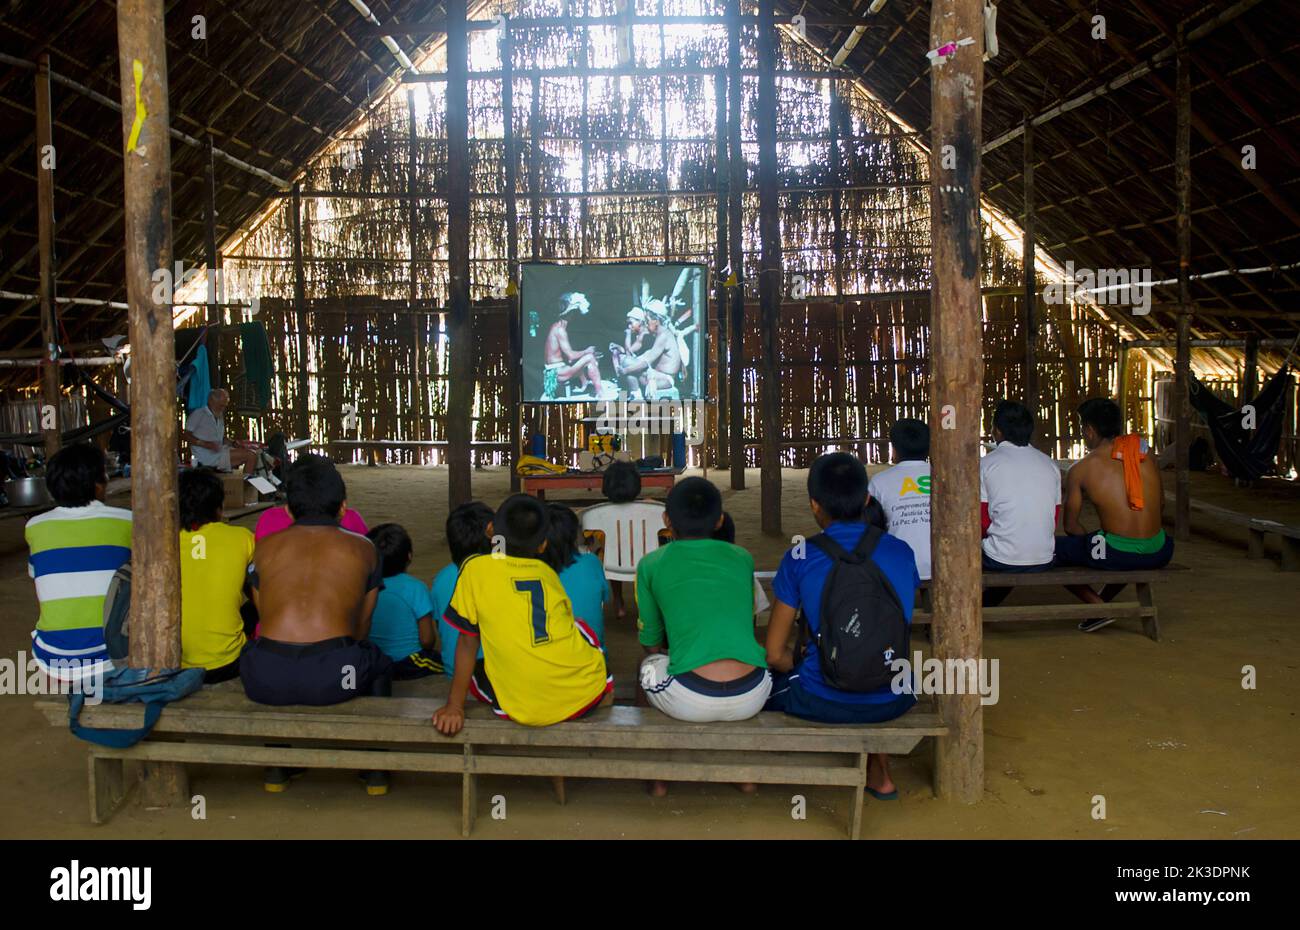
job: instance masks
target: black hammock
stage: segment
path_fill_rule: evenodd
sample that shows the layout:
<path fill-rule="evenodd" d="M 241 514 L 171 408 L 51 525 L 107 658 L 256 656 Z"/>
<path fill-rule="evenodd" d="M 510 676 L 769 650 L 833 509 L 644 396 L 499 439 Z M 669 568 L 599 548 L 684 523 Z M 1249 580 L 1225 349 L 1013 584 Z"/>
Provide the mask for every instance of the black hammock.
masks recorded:
<path fill-rule="evenodd" d="M 1269 471 L 1275 460 L 1286 415 L 1286 399 L 1292 382 L 1288 368 L 1284 365 L 1263 388 L 1250 404 L 1235 407 L 1215 395 L 1190 373 L 1189 392 L 1191 405 L 1203 415 L 1211 431 L 1218 457 L 1233 478 L 1252 482 Z M 1254 407 L 1253 425 L 1247 415 L 1246 406 Z"/>

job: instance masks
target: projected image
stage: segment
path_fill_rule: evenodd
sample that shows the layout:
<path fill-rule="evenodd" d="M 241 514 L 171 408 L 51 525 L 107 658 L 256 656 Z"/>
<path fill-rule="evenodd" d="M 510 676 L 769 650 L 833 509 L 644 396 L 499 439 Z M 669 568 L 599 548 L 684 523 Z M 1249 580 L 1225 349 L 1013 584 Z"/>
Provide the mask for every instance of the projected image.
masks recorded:
<path fill-rule="evenodd" d="M 562 265 L 527 263 L 522 265 L 521 298 L 523 345 L 523 400 L 536 402 L 703 399 L 706 389 L 706 345 L 707 269 L 701 264 L 638 264 Z"/>

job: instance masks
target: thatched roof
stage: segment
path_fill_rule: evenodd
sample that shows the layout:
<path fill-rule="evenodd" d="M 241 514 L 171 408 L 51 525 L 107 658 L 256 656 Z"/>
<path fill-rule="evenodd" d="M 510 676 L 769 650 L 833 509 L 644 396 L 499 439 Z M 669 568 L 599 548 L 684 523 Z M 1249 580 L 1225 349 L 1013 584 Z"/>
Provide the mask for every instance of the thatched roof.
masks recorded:
<path fill-rule="evenodd" d="M 1300 161 L 1293 123 L 1300 112 L 1294 37 L 1276 30 L 1300 12 L 1296 0 L 1247 0 L 1243 3 L 1139 0 L 1105 6 L 1107 39 L 1092 38 L 1095 5 L 1081 0 L 1003 0 L 998 6 L 999 55 L 986 66 L 985 140 L 991 140 L 1161 55 L 1152 74 L 1143 75 L 1034 129 L 1039 242 L 1058 259 L 1086 268 L 1151 266 L 1156 281 L 1176 277 L 1173 60 L 1166 52 L 1180 23 L 1193 38 L 1193 273 L 1229 272 L 1193 285 L 1198 307 L 1229 315 L 1197 319 L 1197 334 L 1296 332 L 1299 271 L 1245 275 L 1240 269 L 1300 263 Z M 172 127 L 200 139 L 210 131 L 216 147 L 280 179 L 291 179 L 383 89 L 399 67 L 380 39 L 346 0 L 173 0 L 167 4 Z M 59 159 L 56 186 L 60 296 L 122 300 L 120 117 L 102 104 L 56 84 L 54 108 Z M 859 18 L 869 27 L 844 62 L 890 109 L 920 131 L 929 128 L 929 0 L 890 0 L 874 16 L 866 13 L 869 2 L 818 2 L 783 8 L 808 15 L 807 41 L 833 56 L 851 29 L 812 23 L 817 18 Z M 55 12 L 47 0 L 1 0 L 0 53 L 29 62 L 48 50 L 54 72 L 118 99 L 115 6 L 107 0 L 67 0 Z M 36 291 L 35 164 L 32 71 L 0 63 L 0 239 L 0 290 Z M 179 141 L 172 146 L 175 255 L 191 266 L 203 263 L 204 152 Z M 275 185 L 217 161 L 218 237 L 224 237 L 264 209 Z M 1022 139 L 1016 138 L 986 153 L 983 186 L 990 200 L 1015 218 L 1022 212 Z M 22 301 L 0 300 L 0 344 L 31 347 L 38 340 L 35 309 Z M 373 0 L 369 5 L 382 23 L 437 20 L 441 4 L 411 0 Z M 70 337 L 102 335 L 96 322 L 120 316 L 112 309 L 72 306 L 62 311 Z M 1173 318 L 1158 309 L 1151 317 L 1130 322 L 1148 335 L 1169 327 Z M 191 39 L 193 15 L 207 16 L 207 41 Z M 1258 166 L 1243 171 L 1240 152 L 1254 145 Z M 1240 15 L 1210 31 L 1206 25 L 1226 10 Z M 1176 300 L 1176 288 L 1158 288 L 1156 302 Z M 398 36 L 399 45 L 414 56 L 414 39 Z"/>

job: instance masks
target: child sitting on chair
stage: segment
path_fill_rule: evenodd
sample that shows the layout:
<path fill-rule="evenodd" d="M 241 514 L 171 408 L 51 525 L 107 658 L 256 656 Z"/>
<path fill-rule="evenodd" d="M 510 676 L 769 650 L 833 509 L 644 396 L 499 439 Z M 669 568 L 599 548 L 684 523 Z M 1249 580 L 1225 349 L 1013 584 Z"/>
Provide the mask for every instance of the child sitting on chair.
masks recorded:
<path fill-rule="evenodd" d="M 606 469 L 602 478 L 602 494 L 613 504 L 624 504 L 633 502 L 639 497 L 642 489 L 640 474 L 635 464 L 628 462 L 615 462 Z M 613 602 L 617 617 L 621 619 L 625 616 L 622 582 L 615 581 L 612 586 Z"/>
<path fill-rule="evenodd" d="M 435 646 L 436 636 L 433 620 L 433 605 L 427 586 L 406 571 L 413 558 L 412 542 L 404 528 L 396 523 L 386 523 L 373 528 L 367 535 L 375 546 L 382 561 L 383 582 L 371 620 L 369 639 L 394 661 L 393 678 L 399 680 L 422 678 L 443 672 L 441 657 Z"/>
<path fill-rule="evenodd" d="M 493 510 L 487 505 L 477 500 L 455 507 L 446 519 L 445 530 L 452 562 L 438 572 L 431 584 L 433 612 L 438 628 L 438 638 L 441 645 L 441 661 L 446 675 L 450 677 L 453 673 L 459 631 L 444 618 L 458 580 L 461 565 L 471 556 L 491 552 L 491 543 L 487 530 L 493 519 Z M 482 649 L 477 652 L 477 659 L 483 659 Z"/>
<path fill-rule="evenodd" d="M 596 635 L 585 623 L 574 618 L 571 603 L 556 572 L 541 559 L 548 542 L 549 516 L 546 504 L 528 495 L 514 494 L 501 505 L 488 529 L 488 536 L 503 546 L 486 555 L 470 556 L 462 565 L 446 618 L 460 632 L 449 701 L 432 716 L 435 727 L 446 736 L 456 735 L 464 725 L 464 702 L 468 693 L 489 704 L 498 716 L 531 726 L 544 726 L 581 717 L 601 706 L 612 703 L 613 683 Z M 484 659 L 474 662 L 481 639 Z"/>
<path fill-rule="evenodd" d="M 582 548 L 582 533 L 577 515 L 569 506 L 558 503 L 548 504 L 550 526 L 543 558 L 557 573 L 571 603 L 574 616 L 592 629 L 600 642 L 604 642 L 604 606 L 610 599 L 610 585 L 606 578 L 601 559 Z"/>

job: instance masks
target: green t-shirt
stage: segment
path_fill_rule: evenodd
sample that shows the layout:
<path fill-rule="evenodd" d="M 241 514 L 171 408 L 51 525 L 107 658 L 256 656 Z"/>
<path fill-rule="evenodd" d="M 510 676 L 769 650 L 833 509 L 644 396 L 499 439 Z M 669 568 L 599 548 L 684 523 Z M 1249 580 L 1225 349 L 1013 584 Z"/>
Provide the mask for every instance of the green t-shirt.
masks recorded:
<path fill-rule="evenodd" d="M 636 583 L 639 641 L 646 646 L 668 646 L 670 658 L 668 673 L 676 676 L 721 659 L 731 659 L 766 668 L 766 654 L 754 635 L 754 560 L 746 550 L 726 542 L 710 539 L 678 539 L 644 556 L 638 563 Z"/>

